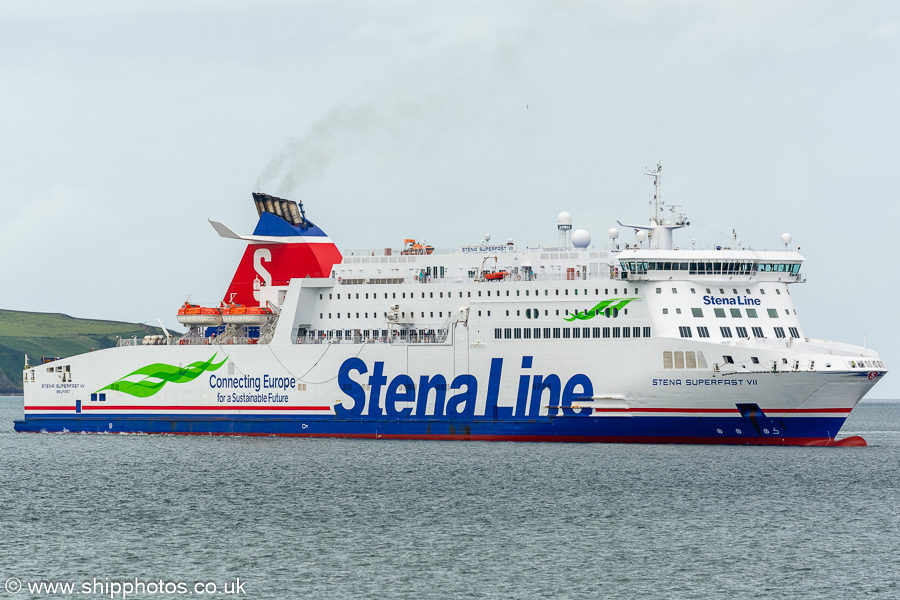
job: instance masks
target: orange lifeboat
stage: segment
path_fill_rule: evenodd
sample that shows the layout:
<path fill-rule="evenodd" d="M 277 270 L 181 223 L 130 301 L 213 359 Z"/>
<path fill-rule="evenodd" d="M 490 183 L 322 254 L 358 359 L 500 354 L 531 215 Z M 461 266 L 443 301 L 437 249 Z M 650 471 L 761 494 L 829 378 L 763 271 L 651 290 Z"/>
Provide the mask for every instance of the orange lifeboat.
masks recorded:
<path fill-rule="evenodd" d="M 237 304 L 233 304 L 224 308 L 222 312 L 222 318 L 224 323 L 233 325 L 246 326 L 257 326 L 265 324 L 271 317 L 272 311 L 266 307 L 247 307 Z"/>
<path fill-rule="evenodd" d="M 178 309 L 177 316 L 178 323 L 192 327 L 197 326 L 211 326 L 215 327 L 221 325 L 223 321 L 221 309 L 216 308 L 203 307 L 186 302 L 183 306 Z"/>
<path fill-rule="evenodd" d="M 500 271 L 498 272 L 486 273 L 484 276 L 486 280 L 502 280 L 510 274 L 506 271 Z"/>
<path fill-rule="evenodd" d="M 414 239 L 408 239 L 404 239 L 404 248 L 401 252 L 402 255 L 429 255 L 433 253 L 434 249 L 433 246 L 420 244 Z"/>

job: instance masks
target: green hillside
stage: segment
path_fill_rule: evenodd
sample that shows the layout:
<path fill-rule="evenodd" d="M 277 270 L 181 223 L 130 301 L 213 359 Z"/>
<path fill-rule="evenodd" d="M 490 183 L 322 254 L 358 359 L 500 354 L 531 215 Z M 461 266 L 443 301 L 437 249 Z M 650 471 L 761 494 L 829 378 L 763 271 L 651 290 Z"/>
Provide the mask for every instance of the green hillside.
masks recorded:
<path fill-rule="evenodd" d="M 38 364 L 42 357 L 66 357 L 94 350 L 115 346 L 119 338 L 128 338 L 136 336 L 140 339 L 149 334 L 162 334 L 161 329 L 140 324 L 74 318 L 67 315 L 55 313 L 40 313 L 5 310 L 0 309 L 0 394 L 22 394 L 22 371 L 24 364 L 24 355 L 28 353 L 31 364 Z"/>

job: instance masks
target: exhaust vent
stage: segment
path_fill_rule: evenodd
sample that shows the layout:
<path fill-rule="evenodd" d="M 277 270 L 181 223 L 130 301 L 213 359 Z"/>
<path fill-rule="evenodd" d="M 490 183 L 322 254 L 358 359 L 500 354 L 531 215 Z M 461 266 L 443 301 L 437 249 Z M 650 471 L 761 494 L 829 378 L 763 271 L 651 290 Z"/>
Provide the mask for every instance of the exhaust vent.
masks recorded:
<path fill-rule="evenodd" d="M 268 194 L 258 193 L 252 194 L 259 216 L 266 212 L 277 216 L 294 226 L 304 229 L 308 228 L 309 224 L 306 219 L 302 204 L 294 201 L 275 197 Z"/>

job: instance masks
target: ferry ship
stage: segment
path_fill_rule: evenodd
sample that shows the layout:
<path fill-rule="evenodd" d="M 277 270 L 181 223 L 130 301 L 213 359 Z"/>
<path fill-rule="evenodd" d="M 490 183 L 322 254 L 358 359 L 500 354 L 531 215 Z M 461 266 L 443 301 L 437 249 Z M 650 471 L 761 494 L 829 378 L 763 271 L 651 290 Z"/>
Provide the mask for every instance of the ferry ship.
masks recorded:
<path fill-rule="evenodd" d="M 307 218 L 303 204 L 254 192 L 259 220 L 252 235 L 241 235 L 219 222 L 209 221 L 220 236 L 247 242 L 246 250 L 219 306 L 182 305 L 177 316 L 188 333 L 121 340 L 116 348 L 24 366 L 24 417 L 13 425 L 19 432 L 100 432 L 413 439 L 800 445 L 866 445 L 860 437 L 837 437 L 853 407 L 887 372 L 879 354 L 863 347 L 807 337 L 791 297 L 791 285 L 804 282 L 803 259 L 786 233 L 778 250 L 757 251 L 734 245 L 709 249 L 676 248 L 673 232 L 689 225 L 686 216 L 664 203 L 660 194 L 661 166 L 647 172 L 654 184 L 649 225 L 617 225 L 635 232 L 634 241 L 620 245 L 618 228 L 611 229 L 603 250 L 593 247 L 587 230 L 572 230 L 572 215 L 559 214 L 557 246 L 519 248 L 515 242 L 493 243 L 487 235 L 480 242 L 446 251 L 408 237 L 401 248 L 341 252 L 325 232 Z"/>

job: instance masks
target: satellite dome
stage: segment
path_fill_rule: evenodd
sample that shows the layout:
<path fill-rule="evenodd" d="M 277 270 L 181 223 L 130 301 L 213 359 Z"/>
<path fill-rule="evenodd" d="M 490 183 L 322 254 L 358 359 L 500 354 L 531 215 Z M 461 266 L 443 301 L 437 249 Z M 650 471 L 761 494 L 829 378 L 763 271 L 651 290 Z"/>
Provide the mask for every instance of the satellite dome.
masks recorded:
<path fill-rule="evenodd" d="M 558 214 L 558 226 L 565 226 L 572 227 L 572 217 L 570 213 L 565 211 Z"/>
<path fill-rule="evenodd" d="M 616 228 L 611 228 L 609 231 L 609 235 L 610 239 L 614 239 L 618 238 L 619 234 L 619 230 Z"/>
<path fill-rule="evenodd" d="M 639 230 L 636 234 L 635 236 L 638 242 L 642 243 L 647 240 L 648 236 L 648 233 L 644 230 Z"/>
<path fill-rule="evenodd" d="M 591 236 L 588 230 L 580 229 L 573 232 L 572 237 L 572 242 L 575 247 L 581 249 L 585 249 L 590 245 L 591 241 Z"/>
<path fill-rule="evenodd" d="M 784 233 L 781 237 L 781 240 L 784 245 L 786 245 L 790 244 L 792 240 L 792 236 L 788 233 Z"/>

